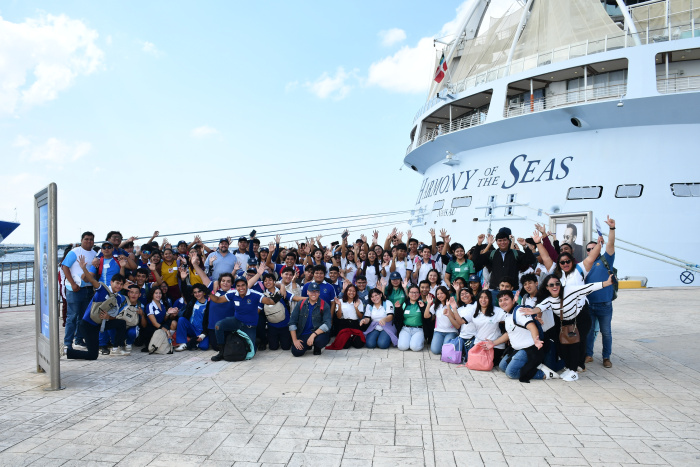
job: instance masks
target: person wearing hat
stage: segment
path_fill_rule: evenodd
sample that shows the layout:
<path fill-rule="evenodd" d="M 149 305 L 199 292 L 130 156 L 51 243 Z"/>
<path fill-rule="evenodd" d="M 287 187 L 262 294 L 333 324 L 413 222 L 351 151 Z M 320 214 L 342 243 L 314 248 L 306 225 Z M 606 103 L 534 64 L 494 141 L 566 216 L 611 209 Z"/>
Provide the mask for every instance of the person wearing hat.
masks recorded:
<path fill-rule="evenodd" d="M 320 297 L 325 303 L 329 304 L 331 311 L 331 317 L 335 310 L 335 304 L 336 292 L 334 287 L 325 281 L 325 272 L 326 270 L 324 265 L 318 265 L 313 268 L 313 280 L 305 284 L 302 289 L 301 297 L 308 297 L 308 289 L 311 284 L 315 282 L 318 286 L 320 291 Z"/>
<path fill-rule="evenodd" d="M 219 242 L 219 247 L 217 251 L 213 252 L 208 256 L 206 261 L 209 266 L 209 276 L 215 280 L 217 280 L 220 275 L 224 273 L 232 273 L 233 270 L 237 262 L 237 258 L 229 250 L 229 240 L 226 238 L 221 238 Z"/>
<path fill-rule="evenodd" d="M 472 293 L 473 297 L 478 297 L 480 292 L 481 292 L 481 281 L 478 275 L 476 274 L 470 274 L 468 278 L 468 286 Z"/>
<path fill-rule="evenodd" d="M 248 269 L 249 264 L 252 257 L 248 250 L 249 245 L 249 241 L 245 236 L 241 236 L 238 240 L 238 248 L 232 252 L 235 255 L 237 262 L 240 266 L 240 270 L 239 275 L 242 276 L 244 271 Z"/>
<path fill-rule="evenodd" d="M 263 308 L 263 305 L 273 305 L 283 298 L 279 293 L 274 298 L 266 297 L 262 293 L 248 289 L 248 284 L 246 279 L 242 277 L 235 278 L 235 287 L 236 291 L 232 294 L 228 293 L 222 296 L 211 295 L 211 300 L 215 303 L 233 303 L 234 313 L 233 317 L 228 317 L 216 322 L 215 327 L 216 340 L 219 344 L 219 353 L 211 357 L 211 361 L 219 361 L 223 359 L 223 344 L 225 341 L 225 333 L 240 330 L 246 333 L 252 342 L 256 343 L 256 338 L 259 315 Z"/>
<path fill-rule="evenodd" d="M 296 304 L 289 321 L 289 329 L 292 340 L 292 354 L 296 357 L 302 356 L 313 347 L 313 355 L 321 355 L 321 349 L 327 345 L 330 339 L 329 331 L 332 325 L 332 312 L 330 304 L 320 298 L 321 288 L 319 284 L 311 281 L 306 288 L 308 298 Z"/>
<path fill-rule="evenodd" d="M 520 270 L 527 269 L 528 266 L 536 262 L 535 256 L 529 248 L 525 248 L 523 252 L 519 252 L 511 248 L 511 230 L 506 227 L 502 227 L 498 232 L 496 236 L 497 249 L 488 251 L 486 253 L 479 255 L 476 261 L 480 267 L 488 267 L 491 273 L 489 283 L 491 288 L 496 290 L 502 278 L 506 277 L 515 278 L 519 277 Z M 493 237 L 489 237 L 489 241 L 492 242 Z"/>

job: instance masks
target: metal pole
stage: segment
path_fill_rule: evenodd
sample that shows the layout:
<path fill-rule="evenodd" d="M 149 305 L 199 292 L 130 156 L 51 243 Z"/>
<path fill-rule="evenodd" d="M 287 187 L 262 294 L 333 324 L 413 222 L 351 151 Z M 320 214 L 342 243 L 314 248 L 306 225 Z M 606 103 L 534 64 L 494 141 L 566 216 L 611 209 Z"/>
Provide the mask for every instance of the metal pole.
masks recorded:
<path fill-rule="evenodd" d="M 633 20 L 630 15 L 628 8 L 624 1 L 625 0 L 616 0 L 617 4 L 621 11 L 624 19 L 625 33 L 625 37 L 627 34 L 627 30 L 631 31 L 634 40 L 636 46 L 641 45 L 641 42 L 638 36 L 638 32 L 635 25 Z"/>
<path fill-rule="evenodd" d="M 583 67 L 584 71 L 584 102 L 587 102 L 587 67 L 585 66 Z"/>
<path fill-rule="evenodd" d="M 533 0 L 529 0 L 525 6 L 519 23 L 515 33 L 513 39 L 506 63 L 506 67 L 510 67 L 516 47 L 522 33 L 527 22 L 528 17 L 531 6 L 532 6 Z"/>
<path fill-rule="evenodd" d="M 50 315 L 50 351 L 52 364 L 51 365 L 51 390 L 58 390 L 62 389 L 60 382 L 60 361 L 58 317 L 56 311 L 58 299 L 57 294 L 58 290 L 57 265 L 57 186 L 54 182 L 49 185 L 49 201 L 48 236 L 49 238 L 48 259 L 49 305 Z"/>

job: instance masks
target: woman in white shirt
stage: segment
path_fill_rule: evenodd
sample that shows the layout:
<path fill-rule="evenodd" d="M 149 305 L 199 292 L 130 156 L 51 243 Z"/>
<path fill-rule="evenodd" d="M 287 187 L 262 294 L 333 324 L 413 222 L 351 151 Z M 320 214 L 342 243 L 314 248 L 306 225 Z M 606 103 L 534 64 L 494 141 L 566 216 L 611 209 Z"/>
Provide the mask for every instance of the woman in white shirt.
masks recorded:
<path fill-rule="evenodd" d="M 435 269 L 432 269 L 428 272 L 427 279 L 430 284 L 430 293 L 435 296 L 438 286 L 445 286 L 445 284 L 442 280 L 439 272 Z"/>
<path fill-rule="evenodd" d="M 502 309 L 493 305 L 493 298 L 491 292 L 486 290 L 480 293 L 474 306 L 463 307 L 458 310 L 453 309 L 453 315 L 459 316 L 463 323 L 468 323 L 473 324 L 476 330 L 473 345 L 475 345 L 488 340 L 493 341 L 501 337 L 502 334 L 499 323 L 505 320 L 506 314 Z M 494 365 L 498 364 L 502 358 L 505 348 L 505 343 L 500 343 L 494 349 Z M 454 303 L 453 299 L 450 304 Z"/>
<path fill-rule="evenodd" d="M 450 297 L 448 289 L 444 286 L 438 286 L 435 293 L 436 298 L 430 309 L 431 314 L 436 316 L 435 330 L 431 344 L 431 352 L 437 355 L 441 354 L 443 344 L 448 341 L 457 337 L 458 335 L 457 329 L 453 326 L 448 315 L 450 311 L 448 301 Z"/>
<path fill-rule="evenodd" d="M 451 298 L 449 303 L 451 312 L 448 316 L 454 327 L 460 330 L 459 336 L 464 342 L 463 352 L 468 352 L 474 343 L 473 341 L 476 334 L 476 328 L 473 322 L 467 322 L 464 316 L 473 314 L 477 306 L 474 297 L 469 289 L 464 288 L 460 290 L 458 299 Z"/>
<path fill-rule="evenodd" d="M 582 308 L 579 298 L 611 285 L 613 276 L 611 275 L 607 281 L 574 286 L 570 285 L 564 288 L 559 278 L 554 275 L 548 275 L 538 295 L 538 305 L 531 310 L 524 309 L 524 314 L 537 314 L 541 318 L 544 313 L 551 313 L 559 330 L 562 325 L 577 324 L 580 341 L 574 344 L 563 344 L 559 343 L 558 348 L 559 356 L 564 360 L 566 368 L 561 377 L 566 381 L 574 381 L 578 379 L 577 369 L 580 365 L 582 348 L 585 352 L 585 341 L 586 337 L 579 325 L 579 319 Z"/>
<path fill-rule="evenodd" d="M 384 295 L 380 290 L 375 288 L 370 293 L 370 302 L 366 306 L 363 318 L 360 322 L 361 326 L 369 324 L 369 326 L 365 332 L 366 344 L 366 348 L 373 348 L 388 349 L 393 342 L 396 346 L 397 339 L 395 327 L 392 322 L 394 313 L 394 307 L 392 303 L 385 299 Z"/>
<path fill-rule="evenodd" d="M 381 265 L 378 259 L 377 254 L 372 250 L 367 251 L 367 259 L 363 262 L 362 267 L 362 274 L 366 277 L 367 281 L 367 287 L 371 289 L 376 287 L 377 283 L 381 276 Z"/>
<path fill-rule="evenodd" d="M 337 331 L 348 328 L 353 329 L 360 329 L 359 319 L 362 314 L 362 303 L 359 298 L 357 292 L 357 287 L 344 281 L 342 297 L 335 297 L 336 307 L 336 313 L 335 326 Z"/>

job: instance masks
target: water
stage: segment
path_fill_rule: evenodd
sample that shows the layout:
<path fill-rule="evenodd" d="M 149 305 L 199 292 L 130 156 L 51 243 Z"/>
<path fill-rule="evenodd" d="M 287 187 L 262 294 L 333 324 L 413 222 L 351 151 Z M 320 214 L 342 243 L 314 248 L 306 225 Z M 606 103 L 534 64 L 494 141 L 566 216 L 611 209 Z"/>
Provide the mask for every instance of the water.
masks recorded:
<path fill-rule="evenodd" d="M 34 251 L 23 251 L 25 252 L 10 253 L 0 257 L 0 308 L 15 306 L 29 305 L 34 303 L 34 290 L 33 271 Z M 59 250 L 59 258 L 62 258 L 63 251 Z"/>

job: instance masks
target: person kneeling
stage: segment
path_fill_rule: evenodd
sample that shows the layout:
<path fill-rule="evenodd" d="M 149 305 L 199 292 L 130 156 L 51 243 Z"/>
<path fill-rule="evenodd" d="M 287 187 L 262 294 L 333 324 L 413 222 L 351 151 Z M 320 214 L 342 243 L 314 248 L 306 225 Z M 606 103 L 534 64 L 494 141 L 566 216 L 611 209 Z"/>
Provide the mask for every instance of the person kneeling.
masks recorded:
<path fill-rule="evenodd" d="M 519 312 L 520 306 L 517 306 L 511 291 L 503 290 L 497 294 L 499 307 L 507 313 L 504 321 L 506 333 L 494 341 L 486 340 L 481 343 L 485 348 L 490 349 L 499 344 L 509 340 L 513 351 L 502 358 L 499 366 L 510 379 L 518 379 L 522 382 L 527 382 L 531 379 L 558 379 L 559 375 L 542 364 L 544 358 L 543 343 L 540 337 L 538 328 L 532 317 Z"/>
<path fill-rule="evenodd" d="M 310 283 L 307 290 L 308 299 L 298 302 L 291 315 L 289 322 L 289 328 L 293 345 L 291 349 L 292 353 L 295 357 L 300 357 L 313 347 L 313 355 L 321 355 L 321 349 L 329 343 L 330 337 L 329 333 L 332 323 L 332 319 L 330 305 L 319 299 L 320 293 L 320 289 L 317 283 Z"/>

